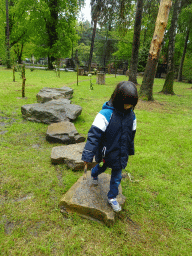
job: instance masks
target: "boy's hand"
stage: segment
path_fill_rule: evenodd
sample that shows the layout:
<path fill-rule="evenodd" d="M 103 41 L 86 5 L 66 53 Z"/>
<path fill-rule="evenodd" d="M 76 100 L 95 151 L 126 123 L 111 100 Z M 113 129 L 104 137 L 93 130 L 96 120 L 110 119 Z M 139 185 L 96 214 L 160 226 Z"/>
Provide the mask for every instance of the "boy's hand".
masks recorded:
<path fill-rule="evenodd" d="M 87 162 L 84 162 L 84 175 L 83 179 L 86 180 L 87 178 Z"/>

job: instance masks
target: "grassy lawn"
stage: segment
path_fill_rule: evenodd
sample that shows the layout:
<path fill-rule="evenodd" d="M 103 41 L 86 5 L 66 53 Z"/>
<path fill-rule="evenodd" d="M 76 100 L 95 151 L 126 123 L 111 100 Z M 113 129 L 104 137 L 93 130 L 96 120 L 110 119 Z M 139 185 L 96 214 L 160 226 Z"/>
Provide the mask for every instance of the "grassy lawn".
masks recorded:
<path fill-rule="evenodd" d="M 132 182 L 127 178 L 122 180 L 123 193 L 127 199 L 123 211 L 118 215 L 114 226 L 110 227 L 82 218 L 75 214 L 66 217 L 61 214 L 58 205 L 62 196 L 78 179 L 82 175 L 82 171 L 74 172 L 63 165 L 52 166 L 50 159 L 52 147 L 60 144 L 51 144 L 45 140 L 45 136 L 48 125 L 30 122 L 23 119 L 21 113 L 21 105 L 36 103 L 36 94 L 44 87 L 57 87 L 68 86 L 74 89 L 73 103 L 83 107 L 82 113 L 75 122 L 76 128 L 82 135 L 86 136 L 96 114 L 101 108 L 103 103 L 108 100 L 116 85 L 120 81 L 128 79 L 124 76 L 106 75 L 106 85 L 96 85 L 96 76 L 92 76 L 93 90 L 89 88 L 89 77 L 79 76 L 79 85 L 76 84 L 76 72 L 61 72 L 61 77 L 57 78 L 54 71 L 26 71 L 26 98 L 21 98 L 21 83 L 20 73 L 16 73 L 16 82 L 12 82 L 12 71 L 0 68 L 0 75 L 0 255 L 92 255 L 168 255 L 175 256 L 192 255 L 192 132 L 192 90 L 190 84 L 174 82 L 174 90 L 176 95 L 170 96 L 157 93 L 163 88 L 164 79 L 155 79 L 154 86 L 154 102 L 147 102 L 139 101 L 135 111 L 137 118 L 137 131 L 135 141 L 135 156 L 131 156 L 125 171 L 130 173 L 138 182 Z M 141 85 L 142 79 L 138 77 L 138 81 Z"/>

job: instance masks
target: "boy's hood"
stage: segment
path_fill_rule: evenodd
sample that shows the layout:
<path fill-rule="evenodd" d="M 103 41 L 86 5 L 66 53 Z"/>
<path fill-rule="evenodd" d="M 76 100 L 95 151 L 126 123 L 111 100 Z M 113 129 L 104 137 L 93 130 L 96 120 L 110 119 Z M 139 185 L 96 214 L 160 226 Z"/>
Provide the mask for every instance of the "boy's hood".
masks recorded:
<path fill-rule="evenodd" d="M 102 109 L 109 109 L 114 110 L 114 108 L 110 103 L 109 101 L 108 101 L 104 103 Z"/>
<path fill-rule="evenodd" d="M 109 101 L 108 101 L 104 103 L 102 109 L 108 109 L 113 110 L 116 108 L 113 107 L 111 102 Z M 128 113 L 133 112 L 132 108 L 131 108 L 127 110 L 119 111 L 117 110 L 118 113 L 122 115 L 123 113 L 123 115 L 126 114 L 130 114 Z"/>

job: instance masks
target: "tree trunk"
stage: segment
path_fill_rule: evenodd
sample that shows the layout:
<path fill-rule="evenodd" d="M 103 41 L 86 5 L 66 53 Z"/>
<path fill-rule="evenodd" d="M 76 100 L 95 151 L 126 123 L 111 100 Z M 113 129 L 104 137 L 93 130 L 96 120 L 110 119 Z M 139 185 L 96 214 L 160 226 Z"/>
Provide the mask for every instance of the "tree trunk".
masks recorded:
<path fill-rule="evenodd" d="M 24 46 L 22 42 L 21 47 L 21 48 L 20 50 L 18 43 L 17 46 L 17 51 L 15 48 L 14 51 L 17 56 L 18 64 L 22 64 L 22 58 L 23 50 L 23 46 Z"/>
<path fill-rule="evenodd" d="M 175 44 L 176 31 L 177 25 L 178 17 L 180 10 L 181 4 L 181 0 L 176 0 L 174 4 L 173 14 L 170 28 L 169 33 L 169 39 L 168 58 L 168 65 L 167 67 L 168 69 L 165 81 L 163 88 L 161 92 L 165 94 L 169 94 L 174 95 L 173 87 L 174 79 L 174 62 Z"/>
<path fill-rule="evenodd" d="M 189 37 L 190 28 L 188 28 L 186 36 L 185 43 L 182 56 L 179 68 L 178 75 L 178 81 L 182 81 L 182 73 L 184 61 L 187 48 L 187 45 Z"/>
<path fill-rule="evenodd" d="M 22 68 L 22 98 L 26 97 L 25 96 L 25 80 L 26 82 L 25 73 L 25 65 L 23 65 Z"/>
<path fill-rule="evenodd" d="M 9 25 L 9 13 L 8 0 L 6 0 L 6 52 L 7 50 L 6 62 L 7 68 L 11 68 L 10 53 L 10 40 L 9 36 L 10 38 L 9 34 L 10 36 Z"/>
<path fill-rule="evenodd" d="M 56 58 L 52 56 L 48 55 L 48 69 L 53 70 L 54 69 L 53 65 L 53 61 L 54 62 Z"/>
<path fill-rule="evenodd" d="M 52 64 L 56 59 L 56 57 L 57 53 L 53 51 L 53 47 L 57 41 L 58 39 L 57 25 L 58 23 L 58 1 L 56 0 L 50 0 L 48 2 L 50 13 L 51 19 L 47 21 L 46 26 L 47 33 L 49 38 L 48 43 L 48 44 L 50 51 L 48 55 L 48 69 L 53 69 L 53 64 Z"/>
<path fill-rule="evenodd" d="M 133 82 L 133 83 L 137 84 L 137 72 L 138 60 L 138 56 L 140 41 L 140 36 L 141 26 L 143 7 L 143 0 L 138 0 L 137 3 L 136 14 L 135 18 L 134 31 L 133 43 L 132 50 L 132 55 L 130 65 L 129 77 L 129 81 Z"/>
<path fill-rule="evenodd" d="M 111 55 L 114 49 L 114 46 L 112 40 L 108 40 L 108 35 L 112 29 L 111 21 L 109 21 L 109 24 L 107 29 L 106 40 L 104 49 L 104 53 L 103 58 L 104 56 L 103 60 L 104 66 L 105 69 L 106 64 L 109 64 L 105 62 L 107 61 L 108 62 L 111 58 Z"/>
<path fill-rule="evenodd" d="M 104 85 L 105 83 L 105 73 L 98 73 L 97 76 L 97 84 L 101 84 Z"/>
<path fill-rule="evenodd" d="M 15 82 L 15 66 L 13 66 L 13 82 Z"/>
<path fill-rule="evenodd" d="M 94 25 L 93 30 L 91 43 L 90 52 L 88 65 L 88 69 L 90 72 L 91 68 L 91 65 L 93 53 L 94 44 L 96 32 L 97 20 L 97 18 L 95 18 L 94 21 Z"/>
<path fill-rule="evenodd" d="M 153 85 L 156 69 L 157 64 L 160 52 L 165 30 L 167 25 L 169 13 L 172 4 L 172 0 L 161 0 L 157 18 L 156 21 L 155 29 L 154 34 L 152 39 L 148 57 L 147 65 L 146 66 L 143 80 L 139 93 L 142 98 L 147 100 L 149 101 L 153 100 Z"/>

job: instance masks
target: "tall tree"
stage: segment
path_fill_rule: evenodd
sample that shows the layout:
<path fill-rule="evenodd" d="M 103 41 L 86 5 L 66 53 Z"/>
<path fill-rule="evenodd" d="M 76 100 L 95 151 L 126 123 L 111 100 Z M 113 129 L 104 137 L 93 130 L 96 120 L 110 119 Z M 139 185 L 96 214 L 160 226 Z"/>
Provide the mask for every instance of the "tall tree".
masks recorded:
<path fill-rule="evenodd" d="M 97 49 L 95 51 L 98 56 L 97 60 L 99 60 L 100 64 L 104 66 L 106 66 L 110 62 L 112 55 L 116 48 L 115 45 L 116 41 L 113 37 L 114 27 L 116 23 L 116 18 L 118 7 L 117 1 L 113 0 L 105 0 L 105 4 L 103 6 L 102 11 L 100 14 L 98 22 L 99 26 L 98 35 L 99 39 L 96 44 Z"/>
<path fill-rule="evenodd" d="M 23 51 L 25 45 L 29 40 L 31 32 L 32 27 L 31 26 L 31 22 L 29 12 L 32 2 L 31 0 L 11 0 L 10 2 L 9 0 L 10 12 L 10 45 L 13 54 L 14 51 L 14 55 L 12 54 L 12 58 L 17 59 L 18 63 L 21 64 Z"/>
<path fill-rule="evenodd" d="M 185 58 L 186 52 L 187 52 L 187 48 L 189 41 L 189 36 L 192 29 L 192 4 L 189 5 L 185 6 L 184 7 L 181 13 L 179 23 L 180 32 L 184 33 L 183 34 L 183 38 L 185 35 L 185 42 L 183 48 L 182 56 L 180 62 L 178 74 L 178 81 L 182 81 L 182 74 L 183 66 Z"/>
<path fill-rule="evenodd" d="M 33 7 L 31 8 L 30 15 L 31 19 L 33 22 L 33 26 L 31 38 L 32 42 L 36 45 L 35 53 L 42 57 L 48 57 L 48 68 L 53 70 L 53 62 L 58 58 L 63 57 L 67 57 L 71 52 L 73 43 L 77 38 L 75 37 L 76 33 L 76 28 L 75 30 L 76 23 L 76 19 L 79 6 L 85 1 L 82 0 L 41 0 L 37 1 L 33 1 Z"/>
<path fill-rule="evenodd" d="M 161 0 L 159 8 L 158 15 L 156 21 L 155 29 L 151 43 L 146 67 L 141 87 L 139 93 L 141 97 L 149 101 L 153 100 L 153 86 L 156 69 L 157 64 L 159 57 L 160 52 L 163 39 L 168 20 L 169 12 L 172 4 L 172 0 Z"/>
<path fill-rule="evenodd" d="M 140 41 L 140 36 L 141 26 L 143 7 L 143 0 L 137 0 L 136 14 L 135 17 L 134 32 L 132 49 L 132 53 L 130 65 L 129 76 L 129 81 L 133 82 L 133 83 L 137 84 L 137 75 L 138 57 Z"/>
<path fill-rule="evenodd" d="M 7 55 L 6 62 L 7 68 L 11 68 L 10 53 L 10 37 L 9 22 L 9 9 L 8 0 L 6 0 L 6 47 Z"/>
<path fill-rule="evenodd" d="M 3 16 L 4 20 L 2 24 L 5 24 L 6 20 L 6 13 L 5 2 L 9 2 L 9 22 L 10 40 L 11 54 L 15 53 L 19 62 L 21 62 L 23 50 L 25 50 L 26 44 L 36 45 L 32 54 L 38 57 L 49 57 L 49 68 L 52 68 L 52 61 L 59 57 L 68 57 L 72 48 L 72 43 L 76 38 L 76 32 L 75 28 L 76 24 L 77 13 L 79 9 L 84 2 L 84 0 L 19 0 L 0 0 L 0 21 L 2 21 L 1 13 Z M 0 31 L 0 43 L 2 43 L 2 34 Z M 4 37 L 4 43 L 5 41 L 5 35 Z M 2 51 L 1 47 L 0 51 Z"/>
<path fill-rule="evenodd" d="M 102 9 L 104 6 L 104 0 L 91 0 L 91 13 L 93 28 L 91 43 L 90 50 L 90 54 L 89 56 L 88 67 L 90 71 L 92 59 L 93 55 L 94 43 L 95 42 L 96 30 L 99 17 L 102 11 Z"/>
<path fill-rule="evenodd" d="M 168 57 L 168 62 L 167 69 L 168 69 L 165 81 L 163 88 L 161 92 L 165 94 L 169 94 L 174 95 L 173 87 L 174 79 L 174 60 L 175 44 L 175 40 L 177 24 L 179 14 L 181 6 L 181 0 L 175 0 L 173 8 L 173 12 L 170 29 L 169 30 L 169 38 Z"/>
<path fill-rule="evenodd" d="M 112 54 L 112 50 L 114 49 L 114 40 L 112 41 L 110 37 L 112 31 L 115 26 L 118 27 L 118 32 L 121 36 L 125 36 L 126 33 L 128 29 L 128 24 L 132 17 L 129 18 L 128 13 L 130 12 L 131 0 L 125 1 L 127 0 L 91 0 L 91 11 L 92 15 L 93 31 L 91 44 L 90 51 L 89 66 L 91 65 L 93 50 L 95 37 L 96 33 L 97 24 L 98 22 L 101 28 L 105 27 L 106 34 L 105 37 L 105 45 L 103 49 L 105 52 L 103 55 L 103 59 L 109 59 Z"/>
<path fill-rule="evenodd" d="M 185 42 L 183 50 L 183 52 L 180 63 L 179 67 L 178 76 L 177 80 L 180 81 L 182 81 L 182 73 L 184 61 L 187 49 L 188 39 L 189 41 L 190 26 L 187 30 L 186 35 Z"/>
<path fill-rule="evenodd" d="M 56 58 L 54 52 L 51 51 L 54 47 L 55 44 L 58 40 L 58 34 L 57 30 L 58 22 L 58 16 L 59 12 L 58 5 L 58 1 L 56 0 L 48 0 L 47 3 L 49 10 L 50 14 L 49 18 L 46 19 L 46 29 L 48 37 L 48 40 L 47 45 L 50 50 L 48 53 L 48 67 L 49 69 L 53 69 L 53 62 L 54 62 Z"/>

